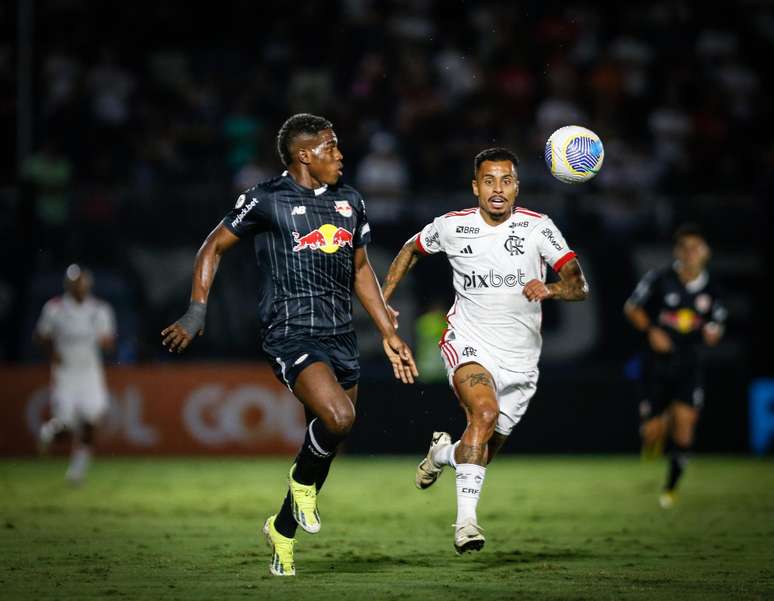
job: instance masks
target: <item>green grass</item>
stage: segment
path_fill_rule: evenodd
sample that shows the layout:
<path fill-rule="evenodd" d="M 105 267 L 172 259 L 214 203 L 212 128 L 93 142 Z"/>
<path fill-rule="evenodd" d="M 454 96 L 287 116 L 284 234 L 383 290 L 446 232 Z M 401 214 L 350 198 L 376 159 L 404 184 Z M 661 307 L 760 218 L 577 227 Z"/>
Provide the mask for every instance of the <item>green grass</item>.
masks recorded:
<path fill-rule="evenodd" d="M 696 457 L 689 466 L 679 506 L 665 513 L 655 503 L 663 472 L 662 461 L 644 464 L 635 458 L 502 457 L 489 469 L 478 514 L 488 539 L 483 552 L 459 558 L 453 553 L 451 524 L 455 515 L 454 480 L 447 472 L 432 489 L 420 492 L 412 486 L 416 458 L 339 458 L 321 496 L 322 532 L 314 536 L 300 532 L 296 551 L 297 577 L 282 579 L 268 576 L 268 551 L 256 534 L 266 515 L 277 509 L 289 460 L 98 459 L 85 486 L 74 490 L 63 483 L 64 462 L 55 459 L 0 461 L 0 597 L 4 600 L 92 599 L 271 600 L 477 600 L 490 599 L 689 600 L 774 599 L 774 462 L 751 459 Z"/>

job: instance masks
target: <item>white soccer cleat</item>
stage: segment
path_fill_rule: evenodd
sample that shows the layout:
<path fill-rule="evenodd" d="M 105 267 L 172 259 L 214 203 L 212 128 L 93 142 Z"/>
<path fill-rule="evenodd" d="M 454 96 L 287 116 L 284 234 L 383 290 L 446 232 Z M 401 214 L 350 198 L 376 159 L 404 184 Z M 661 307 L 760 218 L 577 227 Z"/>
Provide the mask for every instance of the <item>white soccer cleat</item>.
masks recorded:
<path fill-rule="evenodd" d="M 480 551 L 483 547 L 485 543 L 485 539 L 482 528 L 478 526 L 475 519 L 469 518 L 464 521 L 460 524 L 454 524 L 455 530 L 454 547 L 457 554 L 461 555 L 467 552 Z"/>
<path fill-rule="evenodd" d="M 418 489 L 425 489 L 434 484 L 444 469 L 444 466 L 437 466 L 433 461 L 432 457 L 434 449 L 439 446 L 452 443 L 450 435 L 445 432 L 434 432 L 432 436 L 430 448 L 426 456 L 418 466 L 416 470 L 416 475 L 415 482 Z"/>
<path fill-rule="evenodd" d="M 53 418 L 41 425 L 37 442 L 38 452 L 39 454 L 43 455 L 47 454 L 55 438 L 64 428 L 64 424 L 57 418 Z"/>

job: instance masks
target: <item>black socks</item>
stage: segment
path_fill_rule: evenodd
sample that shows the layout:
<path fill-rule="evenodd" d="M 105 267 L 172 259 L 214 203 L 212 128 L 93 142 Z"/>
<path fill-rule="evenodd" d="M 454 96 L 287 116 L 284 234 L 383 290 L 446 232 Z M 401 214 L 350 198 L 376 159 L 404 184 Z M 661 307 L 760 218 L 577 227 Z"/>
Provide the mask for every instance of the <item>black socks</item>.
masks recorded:
<path fill-rule="evenodd" d="M 309 423 L 303 445 L 295 461 L 295 468 L 292 475 L 294 481 L 304 485 L 314 484 L 318 493 L 321 489 L 327 477 L 338 446 L 344 437 L 329 432 L 319 419 L 315 418 Z M 274 524 L 277 531 L 284 536 L 291 538 L 295 536 L 297 525 L 292 513 L 291 493 L 288 491 Z"/>

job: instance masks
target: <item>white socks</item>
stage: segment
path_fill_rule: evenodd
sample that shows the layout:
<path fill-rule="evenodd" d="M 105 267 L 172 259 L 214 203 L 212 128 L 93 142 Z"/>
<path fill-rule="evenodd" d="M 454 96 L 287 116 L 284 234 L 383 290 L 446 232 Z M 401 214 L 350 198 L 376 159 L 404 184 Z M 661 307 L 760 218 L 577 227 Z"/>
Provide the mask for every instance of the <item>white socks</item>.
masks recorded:
<path fill-rule="evenodd" d="M 456 470 L 457 514 L 456 524 L 460 524 L 467 519 L 477 520 L 476 511 L 487 468 L 474 464 L 457 464 L 454 457 L 459 441 L 455 443 L 437 446 L 433 449 L 431 460 L 437 467 L 450 466 Z"/>
<path fill-rule="evenodd" d="M 71 455 L 71 460 L 66 475 L 67 480 L 77 483 L 83 480 L 91 462 L 92 453 L 88 447 L 80 446 L 74 449 Z"/>
<path fill-rule="evenodd" d="M 432 462 L 438 467 L 441 467 L 449 465 L 456 469 L 456 463 L 454 459 L 454 454 L 459 441 L 455 443 L 440 445 L 434 448 L 431 457 Z"/>
<path fill-rule="evenodd" d="M 461 524 L 466 520 L 470 519 L 477 522 L 476 510 L 484 480 L 486 471 L 485 467 L 474 464 L 457 464 L 456 469 L 457 513 L 456 524 Z"/>

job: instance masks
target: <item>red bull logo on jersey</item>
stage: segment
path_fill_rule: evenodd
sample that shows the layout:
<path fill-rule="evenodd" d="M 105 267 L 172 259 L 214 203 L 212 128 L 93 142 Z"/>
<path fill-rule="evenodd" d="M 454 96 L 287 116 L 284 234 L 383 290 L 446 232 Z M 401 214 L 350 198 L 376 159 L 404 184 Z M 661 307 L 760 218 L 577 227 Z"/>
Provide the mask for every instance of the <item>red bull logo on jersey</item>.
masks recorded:
<path fill-rule="evenodd" d="M 353 247 L 353 233 L 343 227 L 339 227 L 331 224 L 325 224 L 317 228 L 302 236 L 297 232 L 292 232 L 295 245 L 292 250 L 296 253 L 306 249 L 313 250 L 321 250 L 325 253 L 331 254 L 336 252 L 341 248 L 346 246 Z"/>
<path fill-rule="evenodd" d="M 334 206 L 336 211 L 340 214 L 346 218 L 352 217 L 352 208 L 349 202 L 345 200 L 342 201 L 334 201 Z"/>
<path fill-rule="evenodd" d="M 676 311 L 662 311 L 659 317 L 662 324 L 669 326 L 681 334 L 687 334 L 701 328 L 704 322 L 702 318 L 691 309 L 683 308 Z"/>

